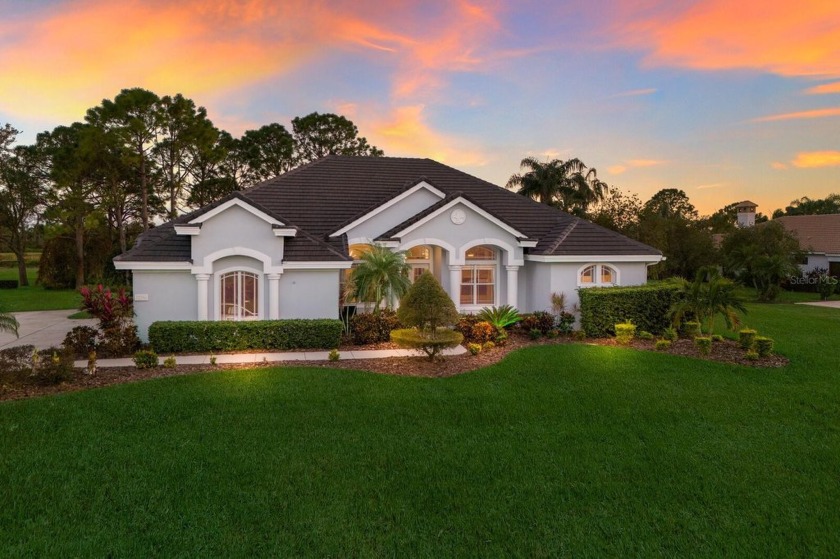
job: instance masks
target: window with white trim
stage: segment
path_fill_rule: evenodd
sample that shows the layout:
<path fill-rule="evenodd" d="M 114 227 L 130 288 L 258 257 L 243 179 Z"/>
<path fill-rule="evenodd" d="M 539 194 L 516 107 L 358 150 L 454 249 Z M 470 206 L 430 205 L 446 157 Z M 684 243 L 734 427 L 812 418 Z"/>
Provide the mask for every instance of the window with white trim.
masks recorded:
<path fill-rule="evenodd" d="M 254 320 L 259 318 L 259 276 L 254 273 L 242 271 L 234 271 L 221 275 L 220 280 L 220 320 Z"/>
<path fill-rule="evenodd" d="M 468 249 L 465 258 L 465 264 L 461 271 L 460 306 L 490 306 L 495 305 L 496 295 L 496 283 L 498 262 L 496 249 L 485 245 L 481 245 Z"/>
<path fill-rule="evenodd" d="M 429 247 L 425 245 L 420 245 L 407 250 L 405 254 L 406 262 L 410 268 L 409 278 L 412 283 L 418 279 L 423 272 L 427 271 L 432 272 L 432 264 L 431 251 Z"/>
<path fill-rule="evenodd" d="M 618 284 L 618 275 L 616 270 L 611 266 L 603 264 L 595 264 L 584 267 L 579 274 L 579 286 L 585 287 L 613 286 Z"/>

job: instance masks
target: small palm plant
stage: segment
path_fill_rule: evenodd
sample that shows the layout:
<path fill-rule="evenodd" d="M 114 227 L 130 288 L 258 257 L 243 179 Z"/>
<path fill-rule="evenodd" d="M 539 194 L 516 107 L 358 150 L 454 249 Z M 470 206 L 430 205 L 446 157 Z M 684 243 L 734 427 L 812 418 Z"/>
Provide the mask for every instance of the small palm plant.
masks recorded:
<path fill-rule="evenodd" d="M 710 267 L 700 268 L 693 282 L 682 279 L 679 284 L 680 287 L 677 302 L 672 305 L 671 312 L 672 321 L 677 328 L 686 319 L 693 316 L 701 325 L 705 326 L 705 332 L 712 335 L 716 316 L 722 316 L 728 329 L 733 329 L 740 324 L 739 312 L 745 314 L 747 311 L 742 301 L 736 292 L 737 285 L 729 279 L 722 277 L 717 269 Z"/>
<path fill-rule="evenodd" d="M 481 321 L 487 322 L 494 326 L 497 330 L 501 331 L 514 324 L 521 321 L 521 317 L 517 309 L 508 304 L 496 307 L 485 307 L 479 312 L 478 317 Z"/>
<path fill-rule="evenodd" d="M 370 249 L 361 256 L 359 265 L 353 269 L 348 286 L 348 296 L 357 300 L 374 304 L 373 312 L 378 313 L 384 301 L 385 308 L 393 308 L 394 304 L 407 292 L 411 285 L 409 278 L 410 267 L 405 261 L 404 252 L 394 252 L 385 247 L 370 244 Z"/>
<path fill-rule="evenodd" d="M 15 317 L 11 313 L 0 311 L 0 332 L 9 332 L 13 333 L 17 337 L 19 337 L 19 324 Z"/>

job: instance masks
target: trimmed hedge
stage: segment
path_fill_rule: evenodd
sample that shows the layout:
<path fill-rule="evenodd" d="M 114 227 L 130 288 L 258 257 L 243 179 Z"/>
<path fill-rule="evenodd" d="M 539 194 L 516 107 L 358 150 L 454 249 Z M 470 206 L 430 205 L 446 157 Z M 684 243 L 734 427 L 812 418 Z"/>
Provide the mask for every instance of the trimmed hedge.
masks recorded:
<path fill-rule="evenodd" d="M 19 280 L 0 280 L 0 289 L 17 289 L 19 286 Z"/>
<path fill-rule="evenodd" d="M 588 337 L 603 338 L 615 335 L 615 324 L 630 321 L 639 329 L 656 334 L 661 333 L 671 325 L 668 316 L 670 308 L 678 296 L 678 287 L 673 285 L 649 285 L 645 286 L 594 288 L 579 288 L 581 327 Z"/>
<path fill-rule="evenodd" d="M 286 319 L 280 320 L 246 321 L 163 321 L 153 323 L 149 329 L 149 342 L 157 353 L 189 352 L 232 351 L 256 349 L 277 350 L 310 349 L 332 349 L 340 344 L 343 325 L 341 321 L 336 319 Z"/>

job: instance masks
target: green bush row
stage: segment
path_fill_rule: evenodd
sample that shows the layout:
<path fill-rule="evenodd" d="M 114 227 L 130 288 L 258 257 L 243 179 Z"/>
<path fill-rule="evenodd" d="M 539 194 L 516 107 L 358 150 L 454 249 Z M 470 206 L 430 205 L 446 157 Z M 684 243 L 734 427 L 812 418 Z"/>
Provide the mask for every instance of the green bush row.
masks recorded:
<path fill-rule="evenodd" d="M 17 289 L 19 286 L 19 280 L 12 280 L 8 279 L 6 280 L 0 280 L 0 289 Z"/>
<path fill-rule="evenodd" d="M 581 326 L 587 336 L 597 338 L 614 336 L 616 323 L 632 322 L 639 330 L 659 334 L 671 325 L 668 317 L 671 306 L 678 296 L 678 287 L 671 285 L 649 285 L 633 287 L 588 288 L 579 289 Z"/>
<path fill-rule="evenodd" d="M 149 329 L 149 340 L 152 347 L 157 353 L 186 352 L 233 351 L 254 349 L 279 350 L 308 349 L 330 349 L 339 346 L 343 329 L 342 321 L 334 319 L 288 319 L 282 320 L 248 321 L 233 322 L 223 321 L 163 321 L 153 323 Z"/>

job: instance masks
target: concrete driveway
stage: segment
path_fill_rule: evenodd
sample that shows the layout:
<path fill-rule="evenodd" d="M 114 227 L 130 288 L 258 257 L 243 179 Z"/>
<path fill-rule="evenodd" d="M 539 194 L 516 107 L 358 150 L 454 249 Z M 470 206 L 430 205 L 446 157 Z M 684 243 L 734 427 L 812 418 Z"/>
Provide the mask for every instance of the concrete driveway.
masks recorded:
<path fill-rule="evenodd" d="M 799 304 L 824 307 L 835 308 L 840 308 L 840 301 L 821 301 L 817 302 L 808 302 L 796 303 Z"/>
<path fill-rule="evenodd" d="M 21 345 L 32 345 L 39 349 L 43 349 L 55 346 L 60 346 L 65 336 L 75 326 L 96 326 L 98 322 L 96 319 L 87 319 L 73 320 L 66 318 L 78 311 L 72 310 L 60 310 L 56 311 L 37 311 L 13 313 L 19 323 L 19 338 L 15 338 L 14 334 L 4 332 L 0 332 L 0 350 Z"/>

